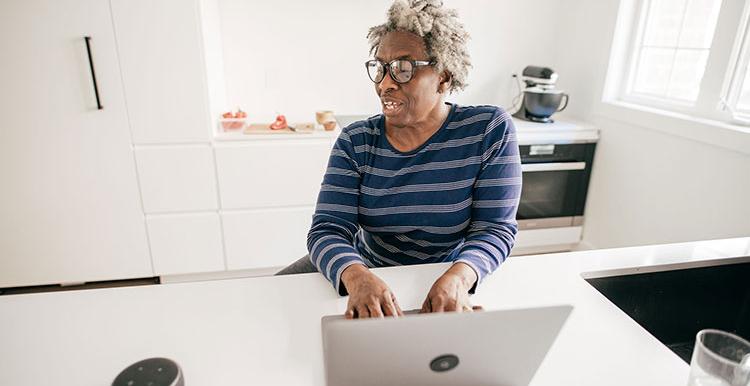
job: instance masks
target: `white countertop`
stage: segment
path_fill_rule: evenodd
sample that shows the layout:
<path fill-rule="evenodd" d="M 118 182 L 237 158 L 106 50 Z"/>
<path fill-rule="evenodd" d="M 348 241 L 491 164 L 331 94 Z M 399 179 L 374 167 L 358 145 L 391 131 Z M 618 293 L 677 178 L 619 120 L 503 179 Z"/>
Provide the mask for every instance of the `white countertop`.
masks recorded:
<path fill-rule="evenodd" d="M 599 131 L 588 123 L 566 118 L 561 120 L 556 118 L 553 123 L 537 123 L 513 117 L 513 121 L 516 127 L 519 145 L 548 144 L 590 143 L 599 141 Z M 289 132 L 262 134 L 245 134 L 241 131 L 217 133 L 213 140 L 219 145 L 231 145 L 237 142 L 250 142 L 262 140 L 325 139 L 336 139 L 342 130 L 338 128 L 333 131 L 325 131 L 319 130 L 309 133 L 293 133 Z"/>
<path fill-rule="evenodd" d="M 121 370 L 135 362 L 155 355 L 175 359 L 183 369 L 187 385 L 324 385 L 324 377 L 320 330 L 320 316 L 344 312 L 346 303 L 318 273 L 292 276 L 252 278 L 22 295 L 0 296 L 0 385 L 108 385 Z M 744 238 L 665 245 L 513 257 L 483 283 L 472 300 L 490 310 L 567 303 L 576 307 L 531 384 L 536 385 L 685 385 L 690 367 L 582 279 L 581 274 L 601 270 L 640 271 L 728 262 L 727 258 L 750 256 L 750 237 Z M 444 264 L 379 269 L 375 270 L 393 289 L 404 309 L 418 308 L 434 279 L 447 268 Z"/>
<path fill-rule="evenodd" d="M 597 142 L 599 138 L 599 131 L 589 123 L 579 121 L 572 119 L 559 119 L 555 117 L 555 121 L 551 123 L 540 123 L 528 121 L 513 116 L 513 121 L 517 130 L 518 145 L 549 144 L 590 143 Z"/>

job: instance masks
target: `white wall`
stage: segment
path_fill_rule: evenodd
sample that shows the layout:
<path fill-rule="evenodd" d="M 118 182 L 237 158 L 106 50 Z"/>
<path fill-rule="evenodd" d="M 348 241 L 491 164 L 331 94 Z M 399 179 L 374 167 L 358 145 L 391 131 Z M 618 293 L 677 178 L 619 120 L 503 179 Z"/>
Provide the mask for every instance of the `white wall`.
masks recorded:
<path fill-rule="evenodd" d="M 664 133 L 654 126 L 656 121 L 645 119 L 635 123 L 621 114 L 615 114 L 602 103 L 602 95 L 619 1 L 580 0 L 567 3 L 562 11 L 556 62 L 561 78 L 560 84 L 572 94 L 569 114 L 595 123 L 601 131 L 601 140 L 598 146 L 585 216 L 584 241 L 592 247 L 602 248 L 750 235 L 750 149 L 741 152 Z M 687 123 L 672 121 L 670 129 L 687 129 Z M 702 130 L 718 130 L 705 125 Z"/>
<path fill-rule="evenodd" d="M 737 152 L 653 130 L 653 122 L 625 123 L 602 107 L 601 96 L 620 1 L 582 0 L 560 2 L 556 0 L 446 0 L 446 5 L 457 8 L 472 38 L 470 48 L 474 63 L 467 90 L 448 99 L 463 104 L 495 104 L 508 107 L 515 88 L 511 75 L 529 64 L 552 66 L 560 74 L 559 87 L 571 93 L 571 102 L 565 115 L 595 122 L 601 130 L 602 139 L 598 147 L 586 211 L 585 243 L 598 248 L 750 235 L 750 152 Z M 242 106 L 257 121 L 270 121 L 276 112 L 285 113 L 293 121 L 311 121 L 315 110 L 327 109 L 346 114 L 377 114 L 377 101 L 362 64 L 369 56 L 365 37 L 368 27 L 383 22 L 390 1 L 384 0 L 252 2 L 244 0 L 218 0 L 223 44 L 227 107 Z M 334 64 L 337 68 L 335 78 L 325 72 Z"/>
<path fill-rule="evenodd" d="M 379 107 L 372 84 L 366 76 L 363 64 L 369 57 L 366 35 L 369 27 L 383 23 L 391 0 L 323 0 L 317 1 L 293 0 L 278 2 L 235 0 L 218 0 L 221 23 L 228 108 L 241 106 L 249 112 L 252 119 L 271 121 L 276 113 L 285 113 L 291 121 L 312 121 L 316 110 L 329 109 L 342 114 L 376 114 Z M 470 48 L 474 66 L 469 75 L 469 88 L 460 94 L 450 96 L 449 100 L 464 104 L 495 104 L 507 107 L 516 90 L 510 74 L 530 64 L 554 66 L 556 39 L 555 34 L 561 2 L 550 0 L 501 1 L 481 0 L 445 0 L 446 6 L 458 9 L 460 17 L 472 37 Z"/>

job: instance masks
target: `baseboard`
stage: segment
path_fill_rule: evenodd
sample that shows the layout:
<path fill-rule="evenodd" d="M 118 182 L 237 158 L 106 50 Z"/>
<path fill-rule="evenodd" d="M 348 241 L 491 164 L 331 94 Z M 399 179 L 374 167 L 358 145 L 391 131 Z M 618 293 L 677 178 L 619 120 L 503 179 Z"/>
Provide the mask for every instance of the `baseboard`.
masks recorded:
<path fill-rule="evenodd" d="M 255 277 L 267 276 L 271 276 L 283 268 L 283 266 L 273 267 L 251 269 L 237 270 L 202 273 L 187 274 L 163 275 L 160 278 L 162 284 L 216 280 L 231 279 Z"/>

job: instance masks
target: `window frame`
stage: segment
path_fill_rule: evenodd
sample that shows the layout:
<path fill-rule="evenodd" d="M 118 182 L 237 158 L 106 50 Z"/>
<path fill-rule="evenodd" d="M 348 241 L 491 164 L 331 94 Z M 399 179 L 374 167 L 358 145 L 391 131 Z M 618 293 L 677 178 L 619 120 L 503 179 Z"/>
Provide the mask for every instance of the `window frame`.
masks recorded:
<path fill-rule="evenodd" d="M 719 121 L 743 125 L 750 125 L 750 111 L 747 116 L 738 117 L 724 106 L 729 105 L 733 110 L 736 105 L 736 98 L 733 105 L 730 97 L 735 98 L 742 86 L 735 86 L 738 71 L 750 63 L 750 5 L 741 0 L 723 0 L 721 6 L 698 96 L 695 102 L 684 101 L 632 93 L 639 57 L 639 47 L 643 39 L 651 0 L 631 0 L 622 2 L 618 14 L 618 31 L 613 42 L 612 53 L 615 63 L 611 62 L 603 95 L 603 102 L 612 101 L 621 102 Z"/>
<path fill-rule="evenodd" d="M 748 67 L 750 64 L 750 3 L 746 3 L 743 9 L 737 36 L 736 36 L 725 79 L 722 87 L 721 98 L 719 105 L 719 109 L 726 112 L 731 115 L 732 121 L 736 123 L 750 126 L 750 108 L 746 111 L 738 111 L 737 106 L 742 88 L 748 74 Z"/>
<path fill-rule="evenodd" d="M 641 55 L 644 37 L 646 30 L 646 24 L 650 11 L 650 5 L 653 0 L 640 0 L 638 6 L 636 18 L 637 25 L 632 36 L 630 62 L 627 67 L 625 88 L 623 94 L 623 100 L 636 103 L 669 108 L 688 109 L 694 106 L 698 100 L 694 101 L 680 100 L 642 93 L 635 93 L 633 90 L 635 82 L 635 75 L 637 74 Z M 679 49 L 679 47 L 674 47 L 674 49 Z M 710 53 L 711 47 L 708 48 Z M 673 65 L 672 71 L 675 69 Z"/>

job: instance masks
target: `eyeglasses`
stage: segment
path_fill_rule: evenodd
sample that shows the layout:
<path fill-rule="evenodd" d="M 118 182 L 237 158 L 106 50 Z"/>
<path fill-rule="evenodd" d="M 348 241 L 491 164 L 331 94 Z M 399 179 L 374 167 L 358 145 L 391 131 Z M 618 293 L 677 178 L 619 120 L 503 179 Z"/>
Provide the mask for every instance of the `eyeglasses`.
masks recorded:
<path fill-rule="evenodd" d="M 391 77 L 395 82 L 401 84 L 409 82 L 412 78 L 415 70 L 417 67 L 433 65 L 437 62 L 433 61 L 419 61 L 403 59 L 397 59 L 387 63 L 385 63 L 379 60 L 368 60 L 365 64 L 370 79 L 376 84 L 381 82 L 385 75 L 385 68 L 387 67 Z"/>

